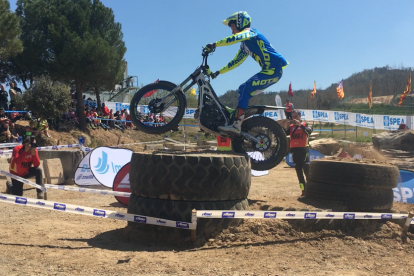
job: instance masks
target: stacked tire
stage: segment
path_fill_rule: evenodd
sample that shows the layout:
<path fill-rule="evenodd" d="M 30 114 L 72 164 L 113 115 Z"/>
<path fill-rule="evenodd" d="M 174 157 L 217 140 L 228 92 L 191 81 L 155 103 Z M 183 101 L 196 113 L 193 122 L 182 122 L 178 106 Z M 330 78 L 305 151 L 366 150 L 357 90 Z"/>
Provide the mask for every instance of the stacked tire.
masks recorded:
<path fill-rule="evenodd" d="M 398 184 L 399 172 L 397 167 L 386 164 L 369 164 L 354 162 L 348 162 L 323 159 L 318 160 L 313 160 L 310 164 L 309 178 L 305 190 L 305 197 L 311 199 L 324 202 L 329 202 L 342 205 L 350 210 L 359 211 L 389 211 L 393 205 L 393 193 L 392 189 L 397 187 Z"/>
<path fill-rule="evenodd" d="M 176 221 L 191 222 L 192 210 L 244 210 L 248 209 L 247 197 L 250 189 L 251 181 L 251 166 L 248 155 L 235 154 L 165 153 L 134 153 L 131 158 L 130 169 L 130 180 L 131 194 L 128 206 L 128 212 L 139 215 L 148 216 Z M 197 230 L 199 234 L 209 235 L 214 232 L 240 223 L 239 219 L 198 219 Z M 175 231 L 174 228 L 140 224 L 131 222 L 130 225 L 145 231 L 170 234 Z M 191 232 L 179 229 L 180 236 L 188 236 Z"/>

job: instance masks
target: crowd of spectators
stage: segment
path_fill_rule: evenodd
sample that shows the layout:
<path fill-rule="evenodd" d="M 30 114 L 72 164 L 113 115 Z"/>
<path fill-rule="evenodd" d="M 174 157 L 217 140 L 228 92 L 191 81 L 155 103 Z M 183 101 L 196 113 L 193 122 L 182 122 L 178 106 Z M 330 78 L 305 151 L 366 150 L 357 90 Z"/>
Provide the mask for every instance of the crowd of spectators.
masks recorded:
<path fill-rule="evenodd" d="M 15 107 L 16 97 L 21 96 L 22 92 L 15 82 L 9 84 L 10 88 L 8 92 L 2 83 L 0 89 L 0 143 L 11 143 L 21 141 L 28 137 L 37 136 L 42 134 L 50 138 L 49 128 L 55 129 L 59 129 L 61 124 L 79 125 L 79 115 L 76 109 L 76 92 L 71 89 L 70 93 L 72 100 L 71 106 L 69 107 L 68 112 L 59 117 L 46 120 L 36 119 L 36 114 L 18 112 Z M 117 110 L 109 109 L 103 102 L 101 107 L 97 107 L 96 101 L 83 95 L 83 100 L 87 100 L 91 105 L 87 104 L 84 107 L 84 111 L 86 123 L 89 128 L 94 129 L 101 128 L 107 131 L 111 129 L 115 129 L 124 130 L 128 128 L 133 129 L 133 125 L 131 121 L 131 116 L 128 109 Z M 162 115 L 148 114 L 139 114 L 140 121 L 157 126 L 166 123 L 165 119 Z M 19 120 L 30 120 L 29 125 L 25 127 L 21 132 L 17 131 L 15 127 L 15 122 Z M 10 96 L 10 105 L 8 100 Z M 12 111 L 6 113 L 5 111 Z"/>

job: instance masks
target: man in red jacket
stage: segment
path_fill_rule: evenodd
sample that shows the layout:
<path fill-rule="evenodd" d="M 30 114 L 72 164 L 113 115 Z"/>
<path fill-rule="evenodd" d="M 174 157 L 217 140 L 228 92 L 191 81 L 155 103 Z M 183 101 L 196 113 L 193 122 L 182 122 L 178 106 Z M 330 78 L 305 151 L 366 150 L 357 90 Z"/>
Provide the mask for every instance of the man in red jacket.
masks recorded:
<path fill-rule="evenodd" d="M 13 150 L 11 159 L 10 164 L 10 173 L 24 178 L 36 177 L 36 183 L 43 186 L 42 170 L 39 168 L 40 162 L 38 154 L 35 143 L 35 137 L 26 137 L 23 141 L 23 145 L 16 146 Z M 23 196 L 23 182 L 13 179 L 12 180 L 12 186 L 7 188 L 12 195 Z M 37 188 L 37 199 L 43 199 L 43 191 Z"/>
<path fill-rule="evenodd" d="M 308 180 L 309 172 L 309 137 L 313 129 L 305 123 L 301 122 L 301 112 L 298 110 L 292 110 L 292 118 L 290 126 L 287 120 L 285 123 L 285 129 L 286 135 L 290 135 L 290 150 L 299 182 L 299 185 L 302 191 L 302 197 L 305 193 L 306 182 Z M 306 177 L 306 181 L 304 177 L 303 173 Z"/>

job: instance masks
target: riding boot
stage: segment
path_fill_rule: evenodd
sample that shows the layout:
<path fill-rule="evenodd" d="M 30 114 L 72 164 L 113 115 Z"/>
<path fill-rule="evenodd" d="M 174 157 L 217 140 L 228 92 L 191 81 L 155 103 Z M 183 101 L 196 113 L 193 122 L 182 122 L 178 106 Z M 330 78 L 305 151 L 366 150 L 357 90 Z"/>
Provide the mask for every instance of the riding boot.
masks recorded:
<path fill-rule="evenodd" d="M 241 130 L 241 126 L 243 122 L 245 117 L 245 113 L 243 109 L 239 108 L 237 108 L 236 111 L 238 113 L 235 113 L 236 116 L 232 125 L 226 126 L 219 126 L 218 129 L 223 132 L 231 132 L 235 134 L 240 135 Z"/>

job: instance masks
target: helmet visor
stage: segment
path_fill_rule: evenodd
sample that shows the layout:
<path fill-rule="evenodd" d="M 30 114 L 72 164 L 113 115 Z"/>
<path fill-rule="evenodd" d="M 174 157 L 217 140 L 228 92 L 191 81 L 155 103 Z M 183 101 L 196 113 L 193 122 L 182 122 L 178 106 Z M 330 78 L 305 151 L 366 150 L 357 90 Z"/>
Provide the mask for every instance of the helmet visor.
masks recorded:
<path fill-rule="evenodd" d="M 224 20 L 223 19 L 223 24 L 227 26 L 229 26 L 230 22 L 232 21 L 236 21 L 237 19 L 238 12 L 235 13 L 231 15 L 231 16 Z"/>

